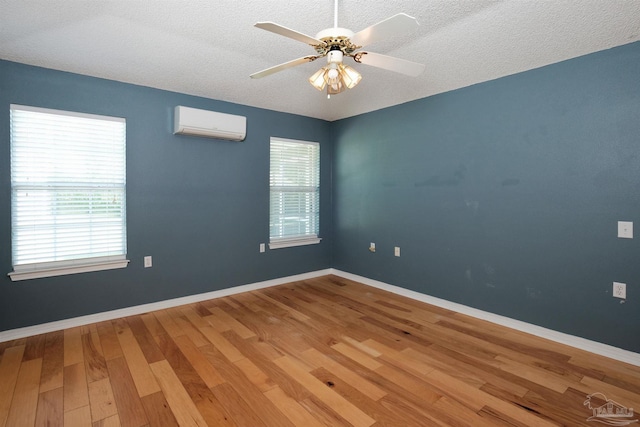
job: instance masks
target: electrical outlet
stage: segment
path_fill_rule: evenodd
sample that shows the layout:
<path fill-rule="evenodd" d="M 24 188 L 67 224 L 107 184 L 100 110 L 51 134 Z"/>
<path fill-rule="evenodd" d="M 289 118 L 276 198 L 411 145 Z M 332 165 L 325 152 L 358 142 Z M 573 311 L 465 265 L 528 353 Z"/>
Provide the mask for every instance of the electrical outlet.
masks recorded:
<path fill-rule="evenodd" d="M 260 243 L 259 247 L 259 251 L 260 253 L 264 253 L 266 249 L 265 247 L 265 243 Z"/>
<path fill-rule="evenodd" d="M 376 248 L 375 243 L 371 242 L 373 243 L 370 243 L 370 245 L 369 249 L 371 252 L 375 252 L 376 250 Z"/>
<path fill-rule="evenodd" d="M 144 268 L 148 268 L 152 267 L 152 256 L 145 256 L 144 259 Z"/>
<path fill-rule="evenodd" d="M 613 282 L 613 297 L 624 299 L 626 299 L 626 285 L 625 283 Z"/>
<path fill-rule="evenodd" d="M 400 257 L 400 247 L 397 247 L 397 245 L 394 249 L 394 254 L 396 257 Z"/>

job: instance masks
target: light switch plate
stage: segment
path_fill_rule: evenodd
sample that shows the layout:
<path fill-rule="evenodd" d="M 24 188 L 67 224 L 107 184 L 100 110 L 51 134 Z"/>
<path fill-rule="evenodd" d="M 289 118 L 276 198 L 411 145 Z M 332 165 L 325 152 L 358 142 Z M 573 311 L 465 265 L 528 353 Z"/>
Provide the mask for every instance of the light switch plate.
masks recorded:
<path fill-rule="evenodd" d="M 632 239 L 633 237 L 633 222 L 627 221 L 618 221 L 618 238 L 623 238 Z"/>
<path fill-rule="evenodd" d="M 152 256 L 145 256 L 144 259 L 144 268 L 148 268 L 152 267 Z"/>

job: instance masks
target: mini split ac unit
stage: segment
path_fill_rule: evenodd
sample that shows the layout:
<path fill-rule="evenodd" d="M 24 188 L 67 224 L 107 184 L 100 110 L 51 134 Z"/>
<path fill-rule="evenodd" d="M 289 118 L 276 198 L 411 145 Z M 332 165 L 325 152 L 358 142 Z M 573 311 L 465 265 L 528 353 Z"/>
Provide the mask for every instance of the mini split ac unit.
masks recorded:
<path fill-rule="evenodd" d="M 246 117 L 204 110 L 181 106 L 176 106 L 174 116 L 174 134 L 181 134 L 213 138 L 236 141 L 243 141 L 246 135 Z"/>

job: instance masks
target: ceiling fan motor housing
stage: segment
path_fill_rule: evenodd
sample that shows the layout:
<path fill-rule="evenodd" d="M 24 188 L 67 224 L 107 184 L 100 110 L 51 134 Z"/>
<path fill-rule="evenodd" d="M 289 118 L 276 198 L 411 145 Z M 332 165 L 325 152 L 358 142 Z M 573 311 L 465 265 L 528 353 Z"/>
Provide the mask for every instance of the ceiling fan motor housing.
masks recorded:
<path fill-rule="evenodd" d="M 337 40 L 342 39 L 347 39 L 353 36 L 355 34 L 351 30 L 343 28 L 333 27 L 335 28 L 329 28 L 321 31 L 316 35 L 316 39 L 322 40 L 328 43 L 332 38 Z M 328 38 L 330 40 L 324 40 Z"/>
<path fill-rule="evenodd" d="M 347 29 L 334 27 L 323 30 L 316 35 L 316 39 L 322 40 L 325 43 L 313 46 L 320 55 L 324 55 L 334 50 L 341 50 L 345 55 L 349 55 L 354 51 L 360 47 L 351 43 L 350 39 L 354 34 L 352 31 Z"/>

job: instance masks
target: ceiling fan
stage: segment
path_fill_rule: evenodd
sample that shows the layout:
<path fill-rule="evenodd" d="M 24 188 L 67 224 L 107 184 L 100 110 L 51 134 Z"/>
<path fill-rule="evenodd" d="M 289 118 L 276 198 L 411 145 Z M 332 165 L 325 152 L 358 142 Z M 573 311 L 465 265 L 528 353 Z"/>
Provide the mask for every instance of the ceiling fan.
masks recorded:
<path fill-rule="evenodd" d="M 396 72 L 415 77 L 422 73 L 426 67 L 422 64 L 381 54 L 358 50 L 379 40 L 387 39 L 415 28 L 419 25 L 416 19 L 402 12 L 355 33 L 347 29 L 338 27 L 338 0 L 334 1 L 334 27 L 323 30 L 313 37 L 307 35 L 272 22 L 258 22 L 254 26 L 307 44 L 315 48 L 316 54 L 303 57 L 274 66 L 250 75 L 254 79 L 265 77 L 280 71 L 305 63 L 314 61 L 319 58 L 327 57 L 327 64 L 309 78 L 309 82 L 320 91 L 326 88 L 328 97 L 354 87 L 358 84 L 362 77 L 353 67 L 343 65 L 343 57 L 352 57 L 355 62 Z"/>

